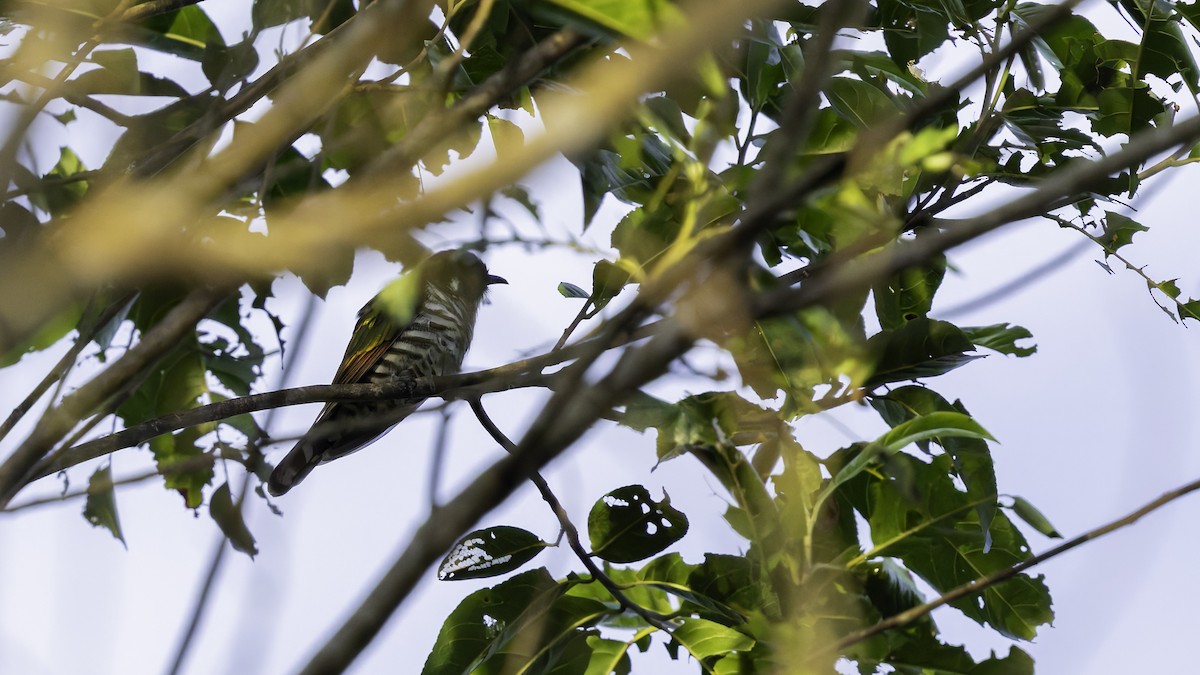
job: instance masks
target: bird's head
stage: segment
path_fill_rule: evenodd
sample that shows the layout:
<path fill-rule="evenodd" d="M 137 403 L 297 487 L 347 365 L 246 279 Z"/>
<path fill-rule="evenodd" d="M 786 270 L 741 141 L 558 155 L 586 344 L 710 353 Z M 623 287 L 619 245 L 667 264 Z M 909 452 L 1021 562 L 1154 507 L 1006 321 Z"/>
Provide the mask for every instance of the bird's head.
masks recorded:
<path fill-rule="evenodd" d="M 488 286 L 494 284 L 507 284 L 506 279 L 489 273 L 484 263 L 474 254 L 465 250 L 450 250 L 437 253 L 420 264 L 420 275 L 424 283 L 436 286 L 454 295 L 476 301 L 482 298 Z"/>

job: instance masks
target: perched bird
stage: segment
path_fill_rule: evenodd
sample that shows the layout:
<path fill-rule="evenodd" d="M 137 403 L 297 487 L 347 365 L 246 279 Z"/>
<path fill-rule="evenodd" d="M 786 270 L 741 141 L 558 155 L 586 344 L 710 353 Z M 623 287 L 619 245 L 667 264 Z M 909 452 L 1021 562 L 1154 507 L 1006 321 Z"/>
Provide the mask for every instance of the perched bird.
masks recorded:
<path fill-rule="evenodd" d="M 469 251 L 453 250 L 435 254 L 381 291 L 360 310 L 357 323 L 345 354 L 333 380 L 334 384 L 369 383 L 381 384 L 400 379 L 439 376 L 457 372 L 471 341 L 477 312 L 488 286 L 508 282 L 503 278 L 490 274 L 482 261 Z M 268 492 L 277 497 L 301 482 L 315 466 L 359 450 L 386 433 L 421 405 L 423 398 L 346 403 L 328 402 L 311 428 L 273 470 L 268 482 Z"/>

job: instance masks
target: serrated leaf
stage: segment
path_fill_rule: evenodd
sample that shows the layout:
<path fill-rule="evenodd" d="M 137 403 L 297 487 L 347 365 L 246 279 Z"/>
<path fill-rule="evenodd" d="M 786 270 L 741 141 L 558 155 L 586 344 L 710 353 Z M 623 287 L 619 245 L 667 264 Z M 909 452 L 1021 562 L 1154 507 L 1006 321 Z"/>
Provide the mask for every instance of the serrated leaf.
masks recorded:
<path fill-rule="evenodd" d="M 466 535 L 451 549 L 438 567 L 438 579 L 446 581 L 485 578 L 501 575 L 518 569 L 550 545 L 535 535 L 523 529 L 509 526 L 497 526 L 474 531 Z"/>
<path fill-rule="evenodd" d="M 1098 239 L 1107 254 L 1113 254 L 1123 247 L 1131 243 L 1133 238 L 1137 233 L 1148 231 L 1147 227 L 1128 217 L 1114 212 L 1106 211 L 1106 214 L 1103 233 Z"/>

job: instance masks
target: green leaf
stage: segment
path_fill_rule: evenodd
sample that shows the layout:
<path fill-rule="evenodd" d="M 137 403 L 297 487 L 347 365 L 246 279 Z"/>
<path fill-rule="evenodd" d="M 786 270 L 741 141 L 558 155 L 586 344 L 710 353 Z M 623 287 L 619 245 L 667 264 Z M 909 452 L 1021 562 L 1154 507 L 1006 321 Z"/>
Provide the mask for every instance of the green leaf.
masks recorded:
<path fill-rule="evenodd" d="M 631 664 L 628 652 L 633 643 L 607 639 L 592 635 L 587 637 L 587 643 L 591 650 L 591 657 L 584 675 L 628 675 L 631 671 Z"/>
<path fill-rule="evenodd" d="M 664 0 L 548 0 L 545 4 L 562 9 L 561 16 L 571 18 L 574 25 L 585 30 L 641 39 L 649 38 L 664 24 L 668 25 L 682 18 L 677 9 Z"/>
<path fill-rule="evenodd" d="M 757 642 L 752 638 L 736 630 L 705 619 L 695 618 L 685 618 L 677 629 L 671 633 L 671 638 L 679 643 L 695 658 L 702 661 L 708 658 L 738 651 L 749 651 Z"/>
<path fill-rule="evenodd" d="M 212 493 L 210 498 L 209 511 L 211 516 L 235 550 L 249 555 L 252 559 L 258 553 L 255 540 L 245 522 L 241 508 L 233 501 L 230 487 L 228 481 Z"/>
<path fill-rule="evenodd" d="M 25 342 L 16 346 L 6 353 L 0 356 L 0 369 L 18 362 L 25 354 L 43 350 L 55 344 L 74 329 L 79 324 L 82 314 L 82 306 L 74 305 L 52 317 L 28 337 Z"/>
<path fill-rule="evenodd" d="M 220 32 L 202 9 L 196 5 L 190 5 L 174 11 L 154 16 L 140 22 L 136 37 L 138 42 L 148 47 L 194 61 L 200 61 L 203 57 L 206 46 L 211 44 L 224 45 Z"/>
<path fill-rule="evenodd" d="M 558 292 L 564 297 L 569 298 L 574 298 L 587 299 L 591 297 L 588 292 L 576 285 L 566 282 L 560 282 L 557 287 Z"/>
<path fill-rule="evenodd" d="M 875 364 L 874 374 L 864 384 L 865 389 L 873 389 L 883 384 L 941 375 L 982 356 L 965 352 L 974 351 L 974 345 L 961 329 L 947 322 L 923 318 L 918 318 L 910 321 L 896 330 L 883 330 L 869 339 L 867 345 Z"/>
<path fill-rule="evenodd" d="M 876 443 L 889 452 L 895 452 L 917 441 L 938 437 L 961 437 L 985 440 L 995 440 L 984 428 L 967 415 L 957 412 L 933 412 L 913 418 L 898 425 L 877 439 Z"/>
<path fill-rule="evenodd" d="M 488 126 L 499 160 L 503 160 L 520 152 L 524 145 L 524 134 L 520 127 L 511 121 L 491 115 L 486 115 Z"/>
<path fill-rule="evenodd" d="M 974 504 L 984 536 L 984 549 L 990 548 L 990 525 L 996 510 L 997 485 L 994 466 L 987 443 L 982 438 L 952 437 L 933 437 L 953 459 L 955 473 L 966 487 L 968 499 Z M 925 415 L 935 412 L 955 412 L 966 414 L 966 410 L 959 401 L 952 404 L 940 395 L 927 387 L 905 386 L 890 391 L 886 396 L 872 397 L 870 403 L 890 426 L 897 426 L 920 415 Z M 917 442 L 926 450 L 927 442 Z"/>
<path fill-rule="evenodd" d="M 86 180 L 78 180 L 63 182 L 55 182 L 61 179 L 69 178 L 86 172 L 87 168 L 79 157 L 71 148 L 62 146 L 57 164 L 46 175 L 48 184 L 31 193 L 30 198 L 34 205 L 56 216 L 64 215 L 86 197 L 90 183 Z"/>
<path fill-rule="evenodd" d="M 593 290 L 591 296 L 597 309 L 602 308 L 618 295 L 630 281 L 630 274 L 615 264 L 606 260 L 600 260 L 595 265 L 593 271 Z"/>
<path fill-rule="evenodd" d="M 1022 357 L 1027 357 L 1037 352 L 1037 346 L 1022 347 L 1016 344 L 1017 340 L 1032 339 L 1032 335 L 1029 330 L 1023 327 L 1006 323 L 1001 323 L 986 326 L 972 327 L 965 327 L 961 329 L 970 341 L 977 346 L 991 349 L 1000 353 Z"/>
<path fill-rule="evenodd" d="M 84 518 L 95 527 L 102 527 L 106 529 L 128 549 L 121 527 L 116 502 L 111 467 L 111 463 L 106 463 L 95 471 L 89 479 L 86 502 L 83 511 Z"/>
<path fill-rule="evenodd" d="M 1028 544 L 1002 511 L 996 513 L 990 528 L 992 547 L 985 548 L 985 535 L 969 499 L 951 480 L 952 459 L 947 455 L 936 456 L 926 462 L 905 454 L 891 455 L 892 474 L 910 476 L 911 490 L 901 490 L 889 477 L 864 471 L 845 483 L 839 492 L 869 522 L 872 541 L 883 548 L 876 555 L 892 557 L 930 584 L 939 593 L 1009 568 L 1031 556 Z M 977 622 L 988 624 L 1003 634 L 1016 639 L 1033 639 L 1039 626 L 1053 619 L 1049 594 L 1042 580 L 1023 574 L 950 604 Z"/>
<path fill-rule="evenodd" d="M 994 440 L 988 432 L 967 415 L 957 412 L 933 412 L 928 414 L 915 417 L 897 425 L 873 442 L 867 445 L 837 471 L 823 491 L 826 495 L 844 483 L 856 477 L 875 461 L 893 455 L 908 445 L 924 440 L 937 437 L 951 438 L 958 437 Z"/>
<path fill-rule="evenodd" d="M 944 256 L 938 256 L 929 265 L 905 268 L 889 279 L 874 286 L 872 290 L 877 314 L 882 328 L 892 330 L 900 327 L 911 319 L 925 317 L 931 309 L 934 296 L 945 275 L 946 267 L 946 260 Z"/>
<path fill-rule="evenodd" d="M 859 80 L 842 77 L 835 77 L 830 79 L 825 92 L 834 111 L 861 129 L 868 129 L 898 115 L 900 110 L 894 101 L 879 88 Z"/>
<path fill-rule="evenodd" d="M 574 582 L 556 583 L 543 567 L 521 573 L 491 588 L 482 589 L 467 596 L 446 619 L 422 671 L 423 675 L 460 675 L 474 672 L 489 673 L 529 666 L 528 672 L 555 672 L 553 668 L 565 664 L 577 663 L 577 673 L 586 669 L 586 652 L 580 663 L 580 647 L 586 648 L 585 633 L 581 629 L 595 624 L 610 613 L 609 608 L 594 599 L 564 595 Z"/>
<path fill-rule="evenodd" d="M 646 488 L 640 485 L 631 485 L 611 491 L 595 503 L 589 514 L 588 527 L 593 555 L 608 561 L 625 563 L 638 561 L 655 555 L 683 537 L 688 530 L 688 520 L 684 514 L 671 506 L 667 495 L 661 502 L 655 502 Z"/>
<path fill-rule="evenodd" d="M 438 568 L 438 579 L 445 581 L 486 578 L 500 575 L 518 569 L 550 545 L 526 530 L 509 526 L 498 526 L 474 531 L 466 535 L 451 549 Z"/>
<path fill-rule="evenodd" d="M 1040 533 L 1050 538 L 1058 539 L 1063 537 L 1043 514 L 1027 500 L 1018 496 L 1012 496 L 1013 504 L 1011 508 L 1016 515 Z"/>
<path fill-rule="evenodd" d="M 736 624 L 745 620 L 743 615 L 751 615 L 761 612 L 775 614 L 778 610 L 777 603 L 768 584 L 761 579 L 758 570 L 747 557 L 707 553 L 703 562 L 688 571 L 686 582 L 682 584 L 692 597 L 675 592 L 696 606 L 693 611 L 703 617 L 726 624 Z"/>
<path fill-rule="evenodd" d="M 1104 230 L 1098 241 L 1103 246 L 1107 256 L 1115 253 L 1121 248 L 1131 243 L 1133 238 L 1137 233 L 1148 231 L 1147 227 L 1128 217 L 1111 211 L 1105 211 L 1105 219 Z"/>

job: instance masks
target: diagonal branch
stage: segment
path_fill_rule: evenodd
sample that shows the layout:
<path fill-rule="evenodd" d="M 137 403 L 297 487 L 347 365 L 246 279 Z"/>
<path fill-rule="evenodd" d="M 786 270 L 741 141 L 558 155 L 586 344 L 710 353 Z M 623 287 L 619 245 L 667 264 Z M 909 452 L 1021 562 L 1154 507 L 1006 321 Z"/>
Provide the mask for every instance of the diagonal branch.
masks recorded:
<path fill-rule="evenodd" d="M 1167 493 L 1125 516 L 1094 529 L 993 575 L 981 577 L 951 590 L 931 601 L 891 616 L 868 628 L 850 634 L 842 638 L 830 649 L 838 651 L 891 629 L 900 627 L 926 615 L 941 606 L 975 594 L 989 587 L 1009 579 L 1033 567 L 1086 543 L 1133 524 L 1148 514 L 1176 500 L 1200 489 L 1200 480 L 1196 480 Z"/>
<path fill-rule="evenodd" d="M 622 608 L 630 610 L 643 618 L 648 624 L 669 633 L 673 627 L 666 622 L 666 617 L 643 607 L 639 604 L 630 600 L 619 586 L 597 565 L 581 542 L 579 533 L 566 511 L 540 472 L 535 471 L 529 474 L 529 480 L 533 483 L 556 517 L 571 549 L 587 570 L 617 601 Z M 517 449 L 515 445 L 496 425 L 484 409 L 480 398 L 478 396 L 470 398 L 470 406 L 484 428 L 507 452 L 514 453 Z"/>
<path fill-rule="evenodd" d="M 194 329 L 198 321 L 226 297 L 224 293 L 213 290 L 195 290 L 169 312 L 163 320 L 143 335 L 141 341 L 105 370 L 63 400 L 60 405 L 46 412 L 25 441 L 0 466 L 0 508 L 6 507 L 12 497 L 29 481 L 36 466 L 57 442 L 83 417 L 114 394 L 131 378 L 152 365 L 178 344 L 181 337 Z"/>

